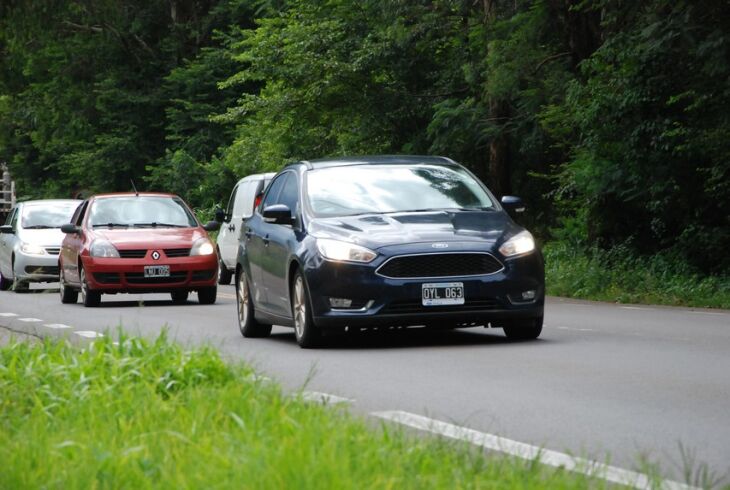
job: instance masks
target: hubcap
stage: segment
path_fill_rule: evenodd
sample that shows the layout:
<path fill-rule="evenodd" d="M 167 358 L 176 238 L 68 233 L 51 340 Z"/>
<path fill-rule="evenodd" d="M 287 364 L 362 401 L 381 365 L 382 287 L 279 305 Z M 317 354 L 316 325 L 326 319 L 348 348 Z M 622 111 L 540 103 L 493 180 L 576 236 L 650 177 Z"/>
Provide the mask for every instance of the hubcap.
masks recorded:
<path fill-rule="evenodd" d="M 81 269 L 80 280 L 81 278 L 81 290 L 82 302 L 86 303 L 87 289 L 86 277 L 84 269 Z"/>
<path fill-rule="evenodd" d="M 61 270 L 59 273 L 59 290 L 61 298 L 64 298 L 64 280 L 63 273 Z"/>
<path fill-rule="evenodd" d="M 294 288 L 294 305 L 293 305 L 295 325 L 295 331 L 298 338 L 303 337 L 306 318 L 306 305 L 303 281 L 301 277 L 297 277 Z"/>
<path fill-rule="evenodd" d="M 247 318 L 248 317 L 249 295 L 248 289 L 246 283 L 245 272 L 241 272 L 238 283 L 238 306 L 239 324 L 242 328 L 246 324 Z"/>

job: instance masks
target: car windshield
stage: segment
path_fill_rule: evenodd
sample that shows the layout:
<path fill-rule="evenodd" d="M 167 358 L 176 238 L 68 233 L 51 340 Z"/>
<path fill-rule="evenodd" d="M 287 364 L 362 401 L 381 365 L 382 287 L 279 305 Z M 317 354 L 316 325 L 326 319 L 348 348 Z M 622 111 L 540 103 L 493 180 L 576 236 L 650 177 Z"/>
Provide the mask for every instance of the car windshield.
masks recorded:
<path fill-rule="evenodd" d="M 307 194 L 310 206 L 316 216 L 344 216 L 361 214 L 440 210 L 447 209 L 486 209 L 495 207 L 486 191 L 469 173 L 460 167 L 428 164 L 412 164 L 408 165 L 365 165 L 334 167 L 312 170 L 307 173 Z"/>
<path fill-rule="evenodd" d="M 163 196 L 120 196 L 99 198 L 94 201 L 90 211 L 89 224 L 94 227 L 139 227 L 143 228 L 150 227 L 197 227 L 197 222 L 185 204 L 179 198 Z"/>
<path fill-rule="evenodd" d="M 77 202 L 55 202 L 51 203 L 42 203 L 24 204 L 21 216 L 21 227 L 25 229 L 42 229 L 59 228 L 64 224 L 69 223 L 73 214 L 79 203 Z"/>

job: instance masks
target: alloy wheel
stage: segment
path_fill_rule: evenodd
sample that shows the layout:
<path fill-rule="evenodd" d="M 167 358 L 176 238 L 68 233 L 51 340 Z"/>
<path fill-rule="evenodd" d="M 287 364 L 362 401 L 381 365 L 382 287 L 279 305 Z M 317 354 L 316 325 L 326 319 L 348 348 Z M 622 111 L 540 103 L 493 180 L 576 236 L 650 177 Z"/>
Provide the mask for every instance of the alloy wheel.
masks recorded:
<path fill-rule="evenodd" d="M 294 313 L 294 319 L 296 336 L 300 338 L 304 335 L 304 331 L 306 319 L 306 303 L 303 279 L 301 276 L 297 276 L 294 287 L 294 303 L 293 307 Z"/>
<path fill-rule="evenodd" d="M 245 326 L 248 319 L 249 305 L 249 301 L 250 301 L 248 288 L 246 282 L 245 274 L 243 271 L 239 274 L 238 285 L 238 291 L 237 300 L 238 312 L 239 326 Z"/>

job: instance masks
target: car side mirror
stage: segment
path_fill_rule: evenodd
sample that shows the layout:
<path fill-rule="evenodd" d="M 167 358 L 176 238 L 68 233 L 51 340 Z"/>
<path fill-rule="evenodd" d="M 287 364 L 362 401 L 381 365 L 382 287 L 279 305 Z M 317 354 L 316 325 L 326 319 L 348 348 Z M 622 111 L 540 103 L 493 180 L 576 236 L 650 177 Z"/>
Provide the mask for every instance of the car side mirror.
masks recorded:
<path fill-rule="evenodd" d="M 274 204 L 276 205 L 267 206 L 263 211 L 263 218 L 267 223 L 287 225 L 291 225 L 294 221 L 290 208 L 283 204 Z"/>
<path fill-rule="evenodd" d="M 221 223 L 216 220 L 214 221 L 210 221 L 204 225 L 203 224 L 203 229 L 207 231 L 216 231 L 220 229 L 221 225 Z"/>
<path fill-rule="evenodd" d="M 219 223 L 223 223 L 226 219 L 226 214 L 224 210 L 219 207 L 215 209 L 214 220 Z"/>
<path fill-rule="evenodd" d="M 61 227 L 61 231 L 66 234 L 79 234 L 80 232 L 80 227 L 78 227 L 70 223 L 66 223 L 68 224 L 63 224 Z"/>
<path fill-rule="evenodd" d="M 5 234 L 14 234 L 14 231 L 11 225 L 3 225 L 1 226 L 0 227 L 0 233 Z"/>
<path fill-rule="evenodd" d="M 525 212 L 526 207 L 523 201 L 520 197 L 514 196 L 503 196 L 501 199 L 502 206 L 506 209 L 508 213 L 513 214 L 517 214 Z"/>

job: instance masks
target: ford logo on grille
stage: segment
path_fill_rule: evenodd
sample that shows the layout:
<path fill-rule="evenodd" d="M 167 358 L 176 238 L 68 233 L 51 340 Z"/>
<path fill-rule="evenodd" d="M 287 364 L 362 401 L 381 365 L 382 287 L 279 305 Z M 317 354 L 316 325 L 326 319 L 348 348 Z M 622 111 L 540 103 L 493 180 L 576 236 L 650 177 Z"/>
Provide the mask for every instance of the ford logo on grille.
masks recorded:
<path fill-rule="evenodd" d="M 160 257 L 160 253 L 157 251 L 153 251 L 152 256 L 152 257 L 154 260 L 158 260 Z"/>
<path fill-rule="evenodd" d="M 449 248 L 447 243 L 434 243 L 430 246 L 432 246 L 432 248 L 441 249 Z"/>

